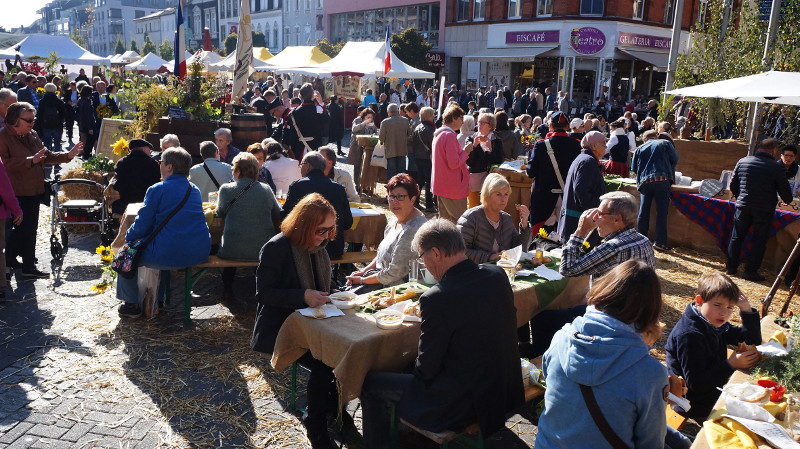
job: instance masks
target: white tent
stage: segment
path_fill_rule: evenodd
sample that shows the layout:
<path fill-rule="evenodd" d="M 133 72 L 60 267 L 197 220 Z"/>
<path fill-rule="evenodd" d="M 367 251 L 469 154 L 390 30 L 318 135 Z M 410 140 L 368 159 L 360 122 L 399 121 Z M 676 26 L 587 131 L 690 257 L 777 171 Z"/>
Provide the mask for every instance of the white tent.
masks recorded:
<path fill-rule="evenodd" d="M 236 54 L 237 53 L 233 52 L 229 55 L 223 59 L 219 62 L 210 64 L 209 71 L 216 72 L 224 72 L 222 71 L 232 72 L 234 69 L 236 61 Z M 268 70 L 271 66 L 263 61 L 259 59 L 254 57 L 253 61 L 253 65 L 256 70 L 260 69 L 264 70 Z"/>
<path fill-rule="evenodd" d="M 126 61 L 122 59 L 122 54 L 116 54 L 107 57 L 110 61 L 111 64 L 122 64 L 122 65 L 126 64 Z"/>
<path fill-rule="evenodd" d="M 120 59 L 125 63 L 129 63 L 134 62 L 140 59 L 141 59 L 141 55 L 137 53 L 138 52 L 131 50 L 129 50 L 124 52 L 124 53 L 120 55 Z"/>
<path fill-rule="evenodd" d="M 186 60 L 187 69 L 188 71 L 188 67 L 196 61 L 199 61 L 203 66 L 205 70 L 209 70 L 211 64 L 217 63 L 222 61 L 222 57 L 216 53 L 211 51 L 198 50 L 197 52 Z"/>
<path fill-rule="evenodd" d="M 59 64 L 78 65 L 95 65 L 99 63 L 110 64 L 109 59 L 93 54 L 77 44 L 67 36 L 37 34 L 33 34 L 26 37 L 16 45 L 5 49 L 4 52 L 13 52 L 16 46 L 20 46 L 20 52 L 25 55 L 25 60 L 34 57 L 47 58 L 51 52 L 55 52 L 60 59 Z"/>
<path fill-rule="evenodd" d="M 312 67 L 288 67 L 276 72 L 281 73 L 294 73 L 315 76 L 328 76 L 344 74 L 362 74 L 367 78 L 381 77 L 394 78 L 434 78 L 433 73 L 414 68 L 400 60 L 390 49 L 391 59 L 391 70 L 384 75 L 384 60 L 385 42 L 366 42 L 348 42 L 336 57 L 328 61 Z"/>
<path fill-rule="evenodd" d="M 15 60 L 17 54 L 24 58 L 24 54 L 17 52 L 12 48 L 8 49 L 0 50 L 0 58 L 6 59 Z"/>
<path fill-rule="evenodd" d="M 721 98 L 747 102 L 756 102 L 795 105 L 800 105 L 800 72 L 788 72 L 770 71 L 753 75 L 699 85 L 675 89 L 664 93 L 670 95 L 678 95 L 692 97 Z"/>
<path fill-rule="evenodd" d="M 175 63 L 174 59 L 167 62 L 166 66 L 169 70 L 171 72 L 173 71 Z M 185 51 L 185 58 L 187 61 L 193 56 L 191 52 Z"/>
<path fill-rule="evenodd" d="M 152 53 L 148 53 L 147 55 L 139 60 L 127 65 L 125 68 L 126 70 L 145 71 L 154 71 L 160 69 L 162 66 L 167 64 L 167 62 L 158 56 Z"/>

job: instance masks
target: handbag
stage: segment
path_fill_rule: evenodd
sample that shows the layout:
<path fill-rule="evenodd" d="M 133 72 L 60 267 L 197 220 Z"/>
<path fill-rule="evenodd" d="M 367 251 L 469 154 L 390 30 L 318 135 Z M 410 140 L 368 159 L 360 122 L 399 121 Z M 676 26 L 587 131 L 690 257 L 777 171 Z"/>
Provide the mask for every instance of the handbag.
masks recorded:
<path fill-rule="evenodd" d="M 380 142 L 375 145 L 370 161 L 370 165 L 376 167 L 381 167 L 385 169 L 387 168 L 387 162 L 386 160 L 384 147 Z"/>
<path fill-rule="evenodd" d="M 145 248 L 163 228 L 167 223 L 186 203 L 191 193 L 192 185 L 190 184 L 184 197 L 180 203 L 154 231 L 146 239 L 138 239 L 134 242 L 126 243 L 115 257 L 111 263 L 111 268 L 121 276 L 126 279 L 132 279 L 137 275 L 138 267 L 142 252 Z"/>

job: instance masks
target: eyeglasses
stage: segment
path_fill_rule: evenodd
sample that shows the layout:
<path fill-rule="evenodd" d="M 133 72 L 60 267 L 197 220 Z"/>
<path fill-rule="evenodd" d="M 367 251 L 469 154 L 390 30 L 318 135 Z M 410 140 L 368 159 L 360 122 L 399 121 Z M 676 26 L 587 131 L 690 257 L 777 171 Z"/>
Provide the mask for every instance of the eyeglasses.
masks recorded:
<path fill-rule="evenodd" d="M 315 234 L 319 236 L 323 236 L 333 231 L 335 227 L 335 225 L 333 225 L 333 226 L 325 228 L 319 228 L 315 230 Z"/>
<path fill-rule="evenodd" d="M 609 212 L 602 212 L 598 210 L 598 216 L 606 216 L 617 215 L 617 214 Z"/>
<path fill-rule="evenodd" d="M 418 256 L 417 261 L 422 264 L 424 264 L 423 256 L 431 249 L 429 249 L 424 251 L 420 254 L 418 254 Z"/>
<path fill-rule="evenodd" d="M 36 118 L 28 119 L 20 117 L 19 119 L 29 124 L 30 124 L 34 123 L 35 119 Z"/>
<path fill-rule="evenodd" d="M 410 195 L 404 194 L 399 194 L 397 195 L 388 195 L 388 200 L 391 201 L 401 202 L 406 200 L 409 196 Z"/>

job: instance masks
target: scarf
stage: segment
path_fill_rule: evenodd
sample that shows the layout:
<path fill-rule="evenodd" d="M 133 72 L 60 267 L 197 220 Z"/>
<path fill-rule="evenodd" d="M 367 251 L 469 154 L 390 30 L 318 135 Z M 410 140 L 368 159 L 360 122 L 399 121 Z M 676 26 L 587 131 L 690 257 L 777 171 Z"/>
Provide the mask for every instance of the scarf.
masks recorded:
<path fill-rule="evenodd" d="M 326 292 L 330 292 L 331 272 L 331 268 L 330 259 L 325 248 L 329 240 L 326 240 L 323 244 L 311 250 L 308 250 L 291 243 L 292 254 L 300 283 L 301 288 Z"/>

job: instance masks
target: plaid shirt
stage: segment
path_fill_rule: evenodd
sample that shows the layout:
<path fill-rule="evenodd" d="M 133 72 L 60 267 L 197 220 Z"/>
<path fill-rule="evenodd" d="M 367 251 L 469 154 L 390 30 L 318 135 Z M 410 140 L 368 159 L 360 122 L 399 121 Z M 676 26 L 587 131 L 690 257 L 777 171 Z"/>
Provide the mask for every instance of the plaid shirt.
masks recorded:
<path fill-rule="evenodd" d="M 585 275 L 600 276 L 606 273 L 615 267 L 630 259 L 634 259 L 642 261 L 655 270 L 655 260 L 653 247 L 648 238 L 638 233 L 634 227 L 628 227 L 608 235 L 601 244 L 585 255 L 581 255 L 581 249 L 584 239 L 573 234 L 563 248 L 562 259 L 559 271 L 562 275 L 572 277 Z"/>

